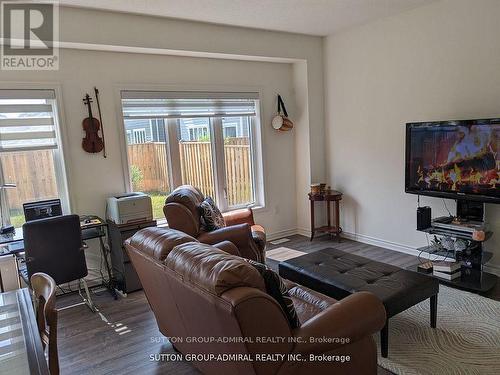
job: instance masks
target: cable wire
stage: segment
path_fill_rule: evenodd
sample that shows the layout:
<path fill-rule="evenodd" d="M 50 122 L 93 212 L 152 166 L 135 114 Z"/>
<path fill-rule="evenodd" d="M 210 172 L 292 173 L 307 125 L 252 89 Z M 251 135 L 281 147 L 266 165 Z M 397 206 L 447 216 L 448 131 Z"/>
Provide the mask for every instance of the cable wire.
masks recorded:
<path fill-rule="evenodd" d="M 445 208 L 448 213 L 450 217 L 454 217 L 453 216 L 447 206 L 445 199 L 443 198 L 442 200 Z"/>

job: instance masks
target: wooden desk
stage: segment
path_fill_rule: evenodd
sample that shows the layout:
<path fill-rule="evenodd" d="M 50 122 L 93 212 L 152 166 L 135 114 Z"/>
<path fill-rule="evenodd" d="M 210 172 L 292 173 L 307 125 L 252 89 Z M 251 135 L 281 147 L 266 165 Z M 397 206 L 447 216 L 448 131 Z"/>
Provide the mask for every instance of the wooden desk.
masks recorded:
<path fill-rule="evenodd" d="M 338 241 L 340 242 L 340 234 L 342 233 L 342 229 L 340 226 L 340 201 L 342 198 L 342 193 L 334 190 L 330 190 L 322 194 L 313 194 L 309 193 L 308 195 L 310 202 L 311 226 L 311 241 L 313 240 L 316 233 L 328 233 L 336 236 Z M 327 208 L 327 225 L 316 228 L 315 225 L 315 202 L 319 202 L 325 201 Z M 332 225 L 331 205 L 332 201 L 333 203 L 335 213 L 333 218 L 334 220 Z"/>
<path fill-rule="evenodd" d="M 49 375 L 48 365 L 45 358 L 32 304 L 28 289 L 25 288 L 3 293 L 0 293 L 0 374 L 29 374 L 34 375 L 38 374 Z"/>

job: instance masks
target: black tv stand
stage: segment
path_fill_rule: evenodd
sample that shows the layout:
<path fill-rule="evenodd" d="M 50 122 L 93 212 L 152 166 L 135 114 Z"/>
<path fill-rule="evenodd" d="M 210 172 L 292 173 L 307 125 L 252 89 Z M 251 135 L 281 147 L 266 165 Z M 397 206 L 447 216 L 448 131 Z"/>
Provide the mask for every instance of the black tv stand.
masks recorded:
<path fill-rule="evenodd" d="M 432 244 L 417 249 L 418 251 L 447 258 L 451 258 L 462 263 L 462 274 L 460 278 L 451 281 L 439 278 L 437 279 L 442 283 L 461 289 L 478 292 L 485 292 L 491 289 L 497 284 L 498 276 L 483 271 L 483 266 L 491 259 L 493 254 L 483 250 L 483 242 L 489 239 L 494 233 L 490 231 L 485 231 L 485 238 L 481 241 L 475 241 L 473 238 L 473 229 L 484 224 L 484 203 L 480 203 L 466 200 L 457 200 L 457 216 L 441 217 L 433 220 L 433 224 L 442 224 L 438 226 L 434 225 L 421 231 L 430 235 L 449 237 L 466 240 L 470 244 L 467 248 L 460 251 L 456 250 L 451 251 Z M 409 269 L 416 271 L 418 266 L 413 266 Z"/>

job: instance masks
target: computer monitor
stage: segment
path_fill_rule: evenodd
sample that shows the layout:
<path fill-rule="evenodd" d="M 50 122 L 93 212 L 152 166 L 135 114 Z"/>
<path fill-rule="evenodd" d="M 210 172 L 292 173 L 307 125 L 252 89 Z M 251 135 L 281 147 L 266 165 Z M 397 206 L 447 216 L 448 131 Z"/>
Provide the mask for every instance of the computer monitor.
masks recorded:
<path fill-rule="evenodd" d="M 23 204 L 23 209 L 26 222 L 49 217 L 60 216 L 62 215 L 62 208 L 60 199 L 52 199 L 54 200 L 49 200 L 33 202 Z"/>

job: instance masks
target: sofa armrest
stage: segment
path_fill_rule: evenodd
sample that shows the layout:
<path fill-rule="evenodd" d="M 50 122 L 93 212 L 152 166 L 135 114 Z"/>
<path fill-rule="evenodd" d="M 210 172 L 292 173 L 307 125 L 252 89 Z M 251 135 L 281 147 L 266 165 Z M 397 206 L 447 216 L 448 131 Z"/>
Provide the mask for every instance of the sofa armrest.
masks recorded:
<path fill-rule="evenodd" d="M 262 256 L 260 252 L 252 238 L 251 229 L 248 224 L 240 224 L 236 225 L 225 227 L 209 232 L 203 232 L 197 238 L 200 242 L 212 245 L 226 240 L 232 242 L 238 249 L 242 257 L 258 261 L 262 261 Z"/>
<path fill-rule="evenodd" d="M 386 318 L 386 314 L 385 309 L 381 301 L 374 295 L 368 292 L 357 292 L 332 305 L 317 315 L 307 321 L 300 327 L 293 331 L 297 343 L 293 352 L 302 353 L 324 353 L 335 349 L 347 344 L 334 339 L 348 339 L 351 344 L 382 329 L 385 324 Z M 315 338 L 325 339 L 327 340 L 310 340 Z"/>
<path fill-rule="evenodd" d="M 222 241 L 220 242 L 213 245 L 213 246 L 217 248 L 226 252 L 226 253 L 238 256 L 242 256 L 241 255 L 237 247 L 232 242 L 228 241 Z"/>
<path fill-rule="evenodd" d="M 224 220 L 227 226 L 231 226 L 239 224 L 243 224 L 245 223 L 251 225 L 249 226 L 255 225 L 252 209 L 246 208 L 244 209 L 234 210 L 223 213 Z"/>

